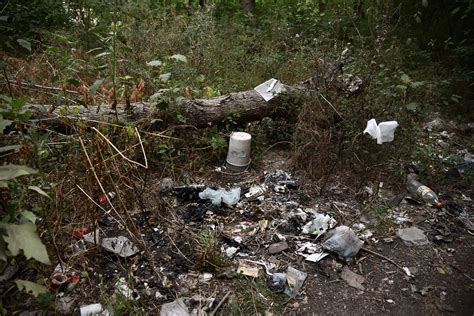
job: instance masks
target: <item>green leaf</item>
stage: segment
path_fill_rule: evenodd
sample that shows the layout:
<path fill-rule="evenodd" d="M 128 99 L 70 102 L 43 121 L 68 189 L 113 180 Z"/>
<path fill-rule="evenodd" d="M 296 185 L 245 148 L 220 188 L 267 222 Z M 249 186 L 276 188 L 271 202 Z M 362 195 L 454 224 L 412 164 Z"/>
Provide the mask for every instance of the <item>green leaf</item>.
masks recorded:
<path fill-rule="evenodd" d="M 35 223 L 37 219 L 37 217 L 33 212 L 29 211 L 22 211 L 20 214 L 27 220 L 32 223 Z"/>
<path fill-rule="evenodd" d="M 78 87 L 80 84 L 81 83 L 77 80 L 72 78 L 69 78 L 66 82 L 74 86 L 74 87 Z"/>
<path fill-rule="evenodd" d="M 10 106 L 11 104 L 12 110 L 13 110 L 17 112 L 21 110 L 24 105 L 28 102 L 28 98 L 25 96 L 18 98 L 11 101 Z"/>
<path fill-rule="evenodd" d="M 52 198 L 44 191 L 39 187 L 37 186 L 29 186 L 28 189 L 32 190 L 50 199 Z"/>
<path fill-rule="evenodd" d="M 18 165 L 9 164 L 7 165 L 0 166 L 0 181 L 10 180 L 15 178 L 18 177 L 26 175 L 35 174 L 38 172 L 37 170 L 27 167 L 28 166 Z"/>
<path fill-rule="evenodd" d="M 183 55 L 179 54 L 175 54 L 175 55 L 170 56 L 170 58 L 175 60 L 178 61 L 185 63 L 187 63 L 187 58 Z"/>
<path fill-rule="evenodd" d="M 460 8 L 461 7 L 457 7 L 451 11 L 451 15 L 455 15 L 458 11 L 459 13 Z"/>
<path fill-rule="evenodd" d="M 10 224 L 4 224 L 7 234 L 4 238 L 8 245 L 8 249 L 14 257 L 19 254 L 20 250 L 23 250 L 23 253 L 27 259 L 32 258 L 36 259 L 36 260 L 45 264 L 50 264 L 49 258 L 47 252 L 45 245 L 44 245 L 36 232 L 36 225 L 32 223 L 25 223 L 20 225 Z"/>
<path fill-rule="evenodd" d="M 7 182 L 3 181 L 0 181 L 0 188 L 8 188 L 8 186 Z"/>
<path fill-rule="evenodd" d="M 97 79 L 89 88 L 88 95 L 91 96 L 92 96 L 96 93 L 98 89 L 102 84 L 104 80 L 105 79 Z"/>
<path fill-rule="evenodd" d="M 162 62 L 159 60 L 153 60 L 149 62 L 148 61 L 147 65 L 153 67 L 158 67 L 162 65 Z"/>
<path fill-rule="evenodd" d="M 31 51 L 31 43 L 23 39 L 17 39 L 17 43 L 21 46 L 29 51 Z"/>
<path fill-rule="evenodd" d="M 416 111 L 419 105 L 419 104 L 415 102 L 411 102 L 411 103 L 406 104 L 406 107 L 407 109 L 412 111 Z"/>
<path fill-rule="evenodd" d="M 8 145 L 10 146 L 6 146 L 0 147 L 0 153 L 2 153 L 14 150 L 15 151 L 20 148 L 21 148 L 21 145 Z"/>
<path fill-rule="evenodd" d="M 166 82 L 170 80 L 171 76 L 171 73 L 164 73 L 166 74 L 161 74 L 159 77 L 159 78 L 162 82 Z"/>
<path fill-rule="evenodd" d="M 105 52 L 103 52 L 96 55 L 95 58 L 99 58 L 110 55 L 112 53 L 107 51 Z"/>
<path fill-rule="evenodd" d="M 34 297 L 38 297 L 38 295 L 48 293 L 47 289 L 43 286 L 37 283 L 29 281 L 23 280 L 15 280 L 15 282 L 19 290 L 23 290 L 27 293 L 31 293 Z"/>
<path fill-rule="evenodd" d="M 410 77 L 406 74 L 403 74 L 401 77 L 401 81 L 405 84 L 409 84 L 411 81 Z"/>
<path fill-rule="evenodd" d="M 417 82 L 413 82 L 409 85 L 413 88 L 417 88 L 422 86 L 426 83 L 423 81 L 415 81 Z"/>

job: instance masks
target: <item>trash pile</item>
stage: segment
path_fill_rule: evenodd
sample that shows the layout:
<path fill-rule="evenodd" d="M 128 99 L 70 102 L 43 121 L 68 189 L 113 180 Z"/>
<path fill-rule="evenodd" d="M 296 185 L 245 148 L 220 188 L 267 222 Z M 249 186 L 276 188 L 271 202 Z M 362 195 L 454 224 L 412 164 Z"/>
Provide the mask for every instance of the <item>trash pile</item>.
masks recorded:
<path fill-rule="evenodd" d="M 354 204 L 308 197 L 301 189 L 299 183 L 286 171 L 278 169 L 256 177 L 250 173 L 239 183 L 208 186 L 205 182 L 181 185 L 169 178 L 161 179 L 157 186 L 161 197 L 173 212 L 174 222 L 179 226 L 172 226 L 151 210 L 131 213 L 132 219 L 142 228 L 140 236 L 136 236 L 107 216 L 89 226 L 76 228 L 73 233 L 78 240 L 67 250 L 71 258 L 92 249 L 98 249 L 114 260 L 131 260 L 133 268 L 125 274 L 115 270 L 106 276 L 115 279 L 113 293 L 130 300 L 137 300 L 148 297 L 161 305 L 160 315 L 214 315 L 233 292 L 227 287 L 205 298 L 199 290 L 221 278 L 232 279 L 242 277 L 265 280 L 268 289 L 297 300 L 305 300 L 305 282 L 311 277 L 307 265 L 326 267 L 330 265 L 337 274 L 337 278 L 358 291 L 366 291 L 366 278 L 361 270 L 354 272 L 360 251 L 380 258 L 397 268 L 399 273 L 409 281 L 416 276 L 416 268 L 404 266 L 368 248 L 379 243 L 394 243 L 392 236 L 377 240 L 370 228 L 373 223 Z M 471 232 L 472 226 L 467 209 L 440 197 L 412 174 L 407 177 L 406 191 L 391 209 L 388 217 L 397 228 L 391 235 L 408 247 L 423 247 L 432 243 L 451 242 L 451 229 L 440 221 L 433 219 L 415 223 L 412 210 L 428 204 L 431 211 L 454 216 Z M 104 278 L 96 272 L 91 275 L 81 275 L 68 267 L 58 265 L 51 276 L 51 284 L 60 294 L 59 304 L 61 312 L 70 312 L 74 302 L 74 288 L 87 278 Z M 198 266 L 198 249 L 188 242 L 192 232 L 207 231 L 216 232 L 216 240 L 218 256 L 224 257 L 224 266 Z M 99 303 L 80 306 L 81 315 L 110 315 L 109 310 Z M 114 202 L 115 192 L 100 197 L 100 206 Z M 155 259 L 153 268 L 146 258 L 144 246 Z M 367 186 L 367 194 L 373 194 L 374 190 Z"/>

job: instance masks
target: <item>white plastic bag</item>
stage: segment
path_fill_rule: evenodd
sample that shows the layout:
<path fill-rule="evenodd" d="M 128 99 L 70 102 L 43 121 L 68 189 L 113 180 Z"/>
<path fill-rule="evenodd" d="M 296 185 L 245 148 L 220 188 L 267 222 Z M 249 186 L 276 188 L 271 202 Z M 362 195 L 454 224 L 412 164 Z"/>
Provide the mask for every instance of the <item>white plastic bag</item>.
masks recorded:
<path fill-rule="evenodd" d="M 211 200 L 212 204 L 217 207 L 220 207 L 222 202 L 227 205 L 232 206 L 238 203 L 240 199 L 241 188 L 237 187 L 227 191 L 223 189 L 214 190 L 210 188 L 206 188 L 203 192 L 199 193 L 199 197 L 202 199 L 207 199 Z"/>
<path fill-rule="evenodd" d="M 363 133 L 368 133 L 373 139 L 377 139 L 377 144 L 381 144 L 385 142 L 392 142 L 394 139 L 394 134 L 395 130 L 399 125 L 397 121 L 390 121 L 382 122 L 377 125 L 376 119 L 372 119 L 367 122 L 367 126 Z"/>

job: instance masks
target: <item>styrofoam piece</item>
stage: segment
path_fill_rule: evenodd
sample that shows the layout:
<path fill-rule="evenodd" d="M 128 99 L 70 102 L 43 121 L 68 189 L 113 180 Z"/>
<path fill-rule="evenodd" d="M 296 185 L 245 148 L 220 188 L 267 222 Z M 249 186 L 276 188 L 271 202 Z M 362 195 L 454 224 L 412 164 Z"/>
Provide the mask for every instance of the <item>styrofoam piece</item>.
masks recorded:
<path fill-rule="evenodd" d="M 102 305 L 99 303 L 95 304 L 92 304 L 80 307 L 80 315 L 83 316 L 101 315 L 102 316 L 109 316 L 110 314 L 107 309 L 103 309 Z"/>
<path fill-rule="evenodd" d="M 285 91 L 285 87 L 284 86 L 279 80 L 273 78 L 261 84 L 254 88 L 254 90 L 260 94 L 267 102 L 273 98 L 278 94 Z"/>
<path fill-rule="evenodd" d="M 367 126 L 363 133 L 368 133 L 373 139 L 377 139 L 377 144 L 381 144 L 385 142 L 392 142 L 394 139 L 394 134 L 395 130 L 399 125 L 397 121 L 390 121 L 382 122 L 377 125 L 376 119 L 372 119 L 367 122 Z"/>
<path fill-rule="evenodd" d="M 250 161 L 251 140 L 252 136 L 248 133 L 242 132 L 233 132 L 230 137 L 228 153 L 226 161 L 229 165 L 236 167 L 245 167 L 249 165 Z"/>

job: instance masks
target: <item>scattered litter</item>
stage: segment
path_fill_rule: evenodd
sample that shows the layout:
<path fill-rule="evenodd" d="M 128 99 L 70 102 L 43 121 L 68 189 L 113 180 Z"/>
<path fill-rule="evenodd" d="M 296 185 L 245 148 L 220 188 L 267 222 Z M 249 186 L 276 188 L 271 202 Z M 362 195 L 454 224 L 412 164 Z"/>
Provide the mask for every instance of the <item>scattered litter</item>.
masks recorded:
<path fill-rule="evenodd" d="M 159 183 L 159 192 L 164 193 L 171 191 L 174 188 L 175 184 L 172 178 L 166 177 L 168 178 L 163 178 Z"/>
<path fill-rule="evenodd" d="M 306 261 L 314 262 L 318 262 L 328 255 L 328 253 L 324 253 L 322 250 L 322 246 L 320 244 L 316 244 L 311 242 L 304 242 L 306 243 L 298 244 L 299 249 L 295 253 L 304 257 Z"/>
<path fill-rule="evenodd" d="M 273 78 L 261 84 L 254 88 L 255 91 L 261 95 L 264 99 L 264 100 L 268 102 L 270 100 L 280 93 L 285 91 L 285 88 L 282 83 L 278 80 Z"/>
<path fill-rule="evenodd" d="M 395 301 L 391 299 L 387 299 L 386 302 L 388 302 L 390 304 L 395 304 Z"/>
<path fill-rule="evenodd" d="M 52 276 L 51 277 L 51 284 L 52 288 L 57 289 L 61 288 L 67 282 L 68 278 L 64 273 L 60 272 L 54 272 Z"/>
<path fill-rule="evenodd" d="M 324 215 L 319 213 L 317 213 L 315 218 L 311 221 L 309 222 L 303 227 L 302 232 L 306 234 L 317 235 L 316 239 L 327 232 L 328 229 L 332 229 L 336 224 L 337 223 L 335 219 L 328 215 Z"/>
<path fill-rule="evenodd" d="M 83 316 L 109 316 L 110 314 L 108 310 L 103 308 L 101 304 L 97 303 L 98 304 L 92 304 L 80 307 L 80 315 Z"/>
<path fill-rule="evenodd" d="M 403 267 L 403 271 L 405 272 L 407 276 L 412 277 L 414 277 L 414 273 L 410 270 L 411 269 L 407 267 Z"/>
<path fill-rule="evenodd" d="M 296 183 L 292 178 L 290 174 L 282 170 L 278 169 L 274 172 L 266 175 L 265 182 L 266 185 L 271 188 L 276 192 L 279 193 L 284 193 L 289 189 L 294 189 L 298 188 Z"/>
<path fill-rule="evenodd" d="M 293 298 L 297 296 L 299 292 L 303 285 L 303 284 L 307 277 L 307 273 L 298 270 L 290 266 L 288 266 L 286 274 L 287 287 L 285 288 L 284 293 Z"/>
<path fill-rule="evenodd" d="M 199 193 L 199 198 L 203 199 L 207 199 L 211 200 L 212 204 L 217 207 L 220 207 L 222 202 L 227 205 L 230 206 L 237 204 L 240 198 L 240 194 L 241 190 L 240 187 L 232 189 L 228 191 L 223 189 L 214 190 L 207 187 L 203 192 Z"/>
<path fill-rule="evenodd" d="M 392 142 L 394 139 L 394 134 L 395 130 L 399 125 L 397 121 L 392 121 L 382 122 L 377 125 L 376 120 L 372 119 L 367 122 L 367 126 L 363 133 L 368 133 L 373 139 L 377 139 L 377 144 L 381 144 L 385 142 Z"/>
<path fill-rule="evenodd" d="M 284 290 L 286 286 L 286 280 L 287 282 L 286 274 L 284 273 L 273 273 L 270 287 L 275 290 L 280 289 L 280 290 Z"/>
<path fill-rule="evenodd" d="M 88 227 L 79 227 L 74 230 L 74 236 L 78 238 L 83 238 L 85 234 L 87 234 L 91 232 L 92 230 L 92 228 Z"/>
<path fill-rule="evenodd" d="M 345 265 L 341 273 L 341 279 L 342 279 L 350 286 L 363 291 L 365 290 L 365 287 L 361 284 L 365 282 L 365 278 L 362 276 L 358 274 L 353 272 L 346 266 Z"/>
<path fill-rule="evenodd" d="M 174 301 L 169 303 L 166 303 L 161 306 L 160 315 L 161 316 L 188 316 L 190 315 L 187 307 L 181 298 L 179 298 Z"/>
<path fill-rule="evenodd" d="M 348 261 L 358 253 L 364 242 L 357 237 L 353 231 L 349 227 L 345 226 L 339 226 L 330 232 L 329 238 L 323 243 L 323 248 L 328 251 L 336 253 L 342 259 Z"/>
<path fill-rule="evenodd" d="M 438 117 L 433 120 L 423 125 L 423 129 L 424 129 L 430 132 L 434 130 L 432 129 L 438 129 L 446 123 L 440 118 Z"/>
<path fill-rule="evenodd" d="M 102 206 L 108 204 L 109 202 L 110 201 L 116 197 L 116 193 L 114 192 L 108 192 L 108 193 L 101 195 L 98 200 L 100 205 Z"/>
<path fill-rule="evenodd" d="M 403 211 L 399 213 L 395 213 L 395 211 L 392 215 L 393 221 L 395 224 L 402 225 L 406 223 L 411 221 L 407 215 L 407 212 L 405 211 Z"/>
<path fill-rule="evenodd" d="M 407 177 L 407 181 L 406 185 L 408 192 L 414 194 L 418 197 L 434 206 L 438 208 L 442 208 L 443 204 L 438 198 L 435 192 L 428 187 L 420 183 L 416 178 L 417 178 L 416 174 L 409 174 Z"/>
<path fill-rule="evenodd" d="M 311 254 L 307 256 L 306 256 L 305 260 L 308 261 L 317 263 L 318 262 L 330 254 L 322 252 L 321 253 L 317 253 Z"/>
<path fill-rule="evenodd" d="M 124 258 L 129 257 L 137 253 L 139 250 L 127 237 L 123 236 L 108 238 L 103 238 L 101 242 L 101 246 L 108 251 L 112 252 Z"/>
<path fill-rule="evenodd" d="M 298 209 L 291 210 L 288 214 L 288 218 L 297 218 L 301 219 L 302 222 L 304 222 L 306 221 L 308 216 L 301 208 L 296 208 Z"/>
<path fill-rule="evenodd" d="M 99 234 L 100 236 L 99 230 L 98 228 L 95 232 L 91 232 L 83 235 L 82 237 L 84 241 L 95 244 L 100 244 L 100 239 Z M 95 236 L 95 240 L 94 238 Z"/>
<path fill-rule="evenodd" d="M 468 231 L 469 232 L 474 232 L 474 223 L 470 220 L 470 216 L 468 212 L 466 207 L 462 207 L 457 205 L 453 203 L 448 203 L 446 206 L 447 211 L 458 219 L 464 226 Z"/>
<path fill-rule="evenodd" d="M 260 272 L 260 268 L 256 267 L 252 267 L 242 262 L 240 262 L 237 271 L 237 273 L 240 273 L 247 276 L 253 277 L 255 278 L 259 276 Z"/>
<path fill-rule="evenodd" d="M 406 245 L 410 246 L 414 245 L 415 246 L 420 246 L 425 245 L 429 243 L 428 239 L 422 230 L 416 227 L 417 226 L 411 226 L 413 227 L 402 229 L 397 230 L 397 235 Z"/>
<path fill-rule="evenodd" d="M 73 306 L 75 302 L 75 300 L 73 297 L 64 295 L 65 296 L 60 296 L 56 301 L 56 306 L 57 312 L 58 312 L 62 314 L 69 314 L 69 315 L 73 313 Z"/>
<path fill-rule="evenodd" d="M 226 166 L 232 171 L 245 171 L 250 164 L 251 136 L 249 133 L 241 132 L 233 132 L 230 136 L 228 152 L 226 160 Z"/>
<path fill-rule="evenodd" d="M 130 289 L 126 280 L 123 276 L 115 283 L 116 292 L 120 294 L 129 300 L 137 300 L 141 297 L 131 289 Z"/>
<path fill-rule="evenodd" d="M 239 248 L 235 247 L 227 247 L 229 248 L 225 249 L 226 254 L 228 258 L 233 258 L 235 254 L 239 251 Z"/>
<path fill-rule="evenodd" d="M 243 259 L 247 262 L 251 263 L 265 267 L 265 271 L 267 275 L 271 276 L 273 273 L 270 271 L 273 270 L 276 266 L 276 264 L 271 262 L 261 262 L 247 259 Z"/>
<path fill-rule="evenodd" d="M 255 185 L 251 187 L 250 186 L 249 192 L 244 195 L 248 199 L 260 196 L 260 195 L 264 194 L 267 189 L 266 185 Z"/>
<path fill-rule="evenodd" d="M 213 274 L 205 272 L 206 273 L 201 274 L 199 277 L 199 281 L 203 283 L 206 282 L 210 281 L 213 278 Z"/>
<path fill-rule="evenodd" d="M 283 241 L 281 242 L 275 243 L 270 245 L 269 248 L 269 252 L 270 254 L 274 254 L 279 253 L 287 249 L 288 249 L 289 246 L 288 246 L 287 242 Z"/>

